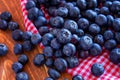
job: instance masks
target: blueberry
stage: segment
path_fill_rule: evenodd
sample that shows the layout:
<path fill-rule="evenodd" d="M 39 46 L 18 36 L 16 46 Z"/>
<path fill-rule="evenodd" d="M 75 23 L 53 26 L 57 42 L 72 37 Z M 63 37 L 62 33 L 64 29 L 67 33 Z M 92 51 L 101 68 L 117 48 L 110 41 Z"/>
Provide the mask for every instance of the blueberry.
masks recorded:
<path fill-rule="evenodd" d="M 16 80 L 29 80 L 29 77 L 27 73 L 25 72 L 19 72 L 21 73 L 17 73 L 16 76 Z"/>
<path fill-rule="evenodd" d="M 57 40 L 55 37 L 51 42 L 51 44 L 50 44 L 52 48 L 57 50 L 60 49 L 61 45 Z"/>
<path fill-rule="evenodd" d="M 68 65 L 65 59 L 61 58 L 57 58 L 56 60 L 55 58 L 54 65 L 55 67 L 58 71 L 63 72 L 67 69 Z"/>
<path fill-rule="evenodd" d="M 50 28 L 50 33 L 55 36 L 57 36 L 58 32 L 59 34 L 60 29 L 56 28 Z"/>
<path fill-rule="evenodd" d="M 76 33 L 78 36 L 79 37 L 84 36 L 85 33 L 84 32 L 82 29 L 78 29 L 76 32 Z"/>
<path fill-rule="evenodd" d="M 54 37 L 51 33 L 45 33 L 47 34 L 43 35 L 42 39 L 42 43 L 44 46 L 48 46 L 49 45 L 51 41 Z"/>
<path fill-rule="evenodd" d="M 72 32 L 73 33 L 75 33 L 77 31 L 78 27 L 77 23 L 75 21 L 71 20 L 66 20 L 64 24 L 64 28 L 65 28 Z"/>
<path fill-rule="evenodd" d="M 116 32 L 115 34 L 115 38 L 118 43 L 120 43 L 120 32 Z"/>
<path fill-rule="evenodd" d="M 103 45 L 104 43 L 104 39 L 102 35 L 100 34 L 96 35 L 94 38 L 94 42 L 98 43 L 99 45 Z"/>
<path fill-rule="evenodd" d="M 57 50 L 56 50 L 54 54 L 55 57 L 58 58 L 63 56 L 63 53 L 61 49 Z"/>
<path fill-rule="evenodd" d="M 51 6 L 48 8 L 48 12 L 50 16 L 57 16 L 57 11 L 56 7 Z"/>
<path fill-rule="evenodd" d="M 112 15 L 108 15 L 106 16 L 107 18 L 107 25 L 108 27 L 112 27 L 113 25 L 114 17 Z"/>
<path fill-rule="evenodd" d="M 74 43 L 72 44 L 77 45 L 79 42 L 80 38 L 75 34 L 72 35 L 71 43 Z"/>
<path fill-rule="evenodd" d="M 0 43 L 0 56 L 2 56 L 6 55 L 8 51 L 8 47 L 4 44 Z"/>
<path fill-rule="evenodd" d="M 66 60 L 68 64 L 68 68 L 74 68 L 78 66 L 79 65 L 79 61 L 77 57 L 73 56 L 74 57 L 67 57 Z"/>
<path fill-rule="evenodd" d="M 54 61 L 52 58 L 47 58 L 45 64 L 47 67 L 53 67 Z"/>
<path fill-rule="evenodd" d="M 94 10 L 98 15 L 100 13 L 100 9 L 99 8 L 95 8 Z"/>
<path fill-rule="evenodd" d="M 72 35 L 70 31 L 66 29 L 61 29 L 58 34 L 57 37 L 57 38 L 59 42 L 64 44 L 70 42 L 72 37 Z"/>
<path fill-rule="evenodd" d="M 79 44 L 83 50 L 88 50 L 92 47 L 93 43 L 92 37 L 91 39 L 89 36 L 83 36 L 82 38 L 81 36 L 80 43 L 81 44 Z"/>
<path fill-rule="evenodd" d="M 103 65 L 98 63 L 94 63 L 91 68 L 91 71 L 94 76 L 101 76 L 103 74 L 105 70 Z"/>
<path fill-rule="evenodd" d="M 120 31 L 120 18 L 116 18 L 115 20 L 114 18 L 113 25 L 113 29 L 116 31 Z"/>
<path fill-rule="evenodd" d="M 98 25 L 103 26 L 107 24 L 107 17 L 104 15 L 103 14 L 99 14 L 99 16 L 98 14 L 95 20 L 95 21 Z"/>
<path fill-rule="evenodd" d="M 68 44 L 64 45 L 63 50 L 63 52 L 65 56 L 74 56 L 76 52 L 76 48 L 74 44 L 70 43 L 66 43 Z"/>
<path fill-rule="evenodd" d="M 24 41 L 22 45 L 24 50 L 27 51 L 31 51 L 33 47 L 32 43 L 29 41 Z"/>
<path fill-rule="evenodd" d="M 112 4 L 112 2 L 110 1 L 106 1 L 104 4 L 104 6 L 110 8 Z"/>
<path fill-rule="evenodd" d="M 89 21 L 85 18 L 80 18 L 78 21 L 78 26 L 79 28 L 84 30 L 87 29 L 88 29 L 89 25 Z"/>
<path fill-rule="evenodd" d="M 96 8 L 98 5 L 97 0 L 87 0 L 87 8 L 91 8 L 89 9 L 93 8 Z"/>
<path fill-rule="evenodd" d="M 120 48 L 117 48 L 113 49 L 110 53 L 110 61 L 114 63 L 115 64 L 116 64 L 120 63 Z"/>
<path fill-rule="evenodd" d="M 78 53 L 78 55 L 79 57 L 84 59 L 88 57 L 89 57 L 89 51 L 80 50 Z"/>
<path fill-rule="evenodd" d="M 72 79 L 73 80 L 84 80 L 82 76 L 80 75 L 74 75 Z"/>
<path fill-rule="evenodd" d="M 50 46 L 46 46 L 43 50 L 44 55 L 47 57 L 52 57 L 53 55 L 53 50 Z"/>
<path fill-rule="evenodd" d="M 12 68 L 15 73 L 21 72 L 23 68 L 23 65 L 21 63 L 17 62 L 16 62 L 12 64 Z"/>
<path fill-rule="evenodd" d="M 43 35 L 49 32 L 49 28 L 46 26 L 41 26 L 39 29 L 40 36 L 41 35 Z"/>
<path fill-rule="evenodd" d="M 7 30 L 8 26 L 8 23 L 4 20 L 0 20 L 0 29 L 3 30 Z"/>
<path fill-rule="evenodd" d="M 41 12 L 38 8 L 34 7 L 28 10 L 28 19 L 32 20 L 36 20 L 39 16 L 43 16 L 42 10 Z"/>
<path fill-rule="evenodd" d="M 34 22 L 35 26 L 39 29 L 42 25 L 43 26 L 47 24 L 47 21 L 45 17 L 41 16 L 39 16 Z"/>
<path fill-rule="evenodd" d="M 49 77 L 48 77 L 43 80 L 55 80 L 53 78 Z"/>
<path fill-rule="evenodd" d="M 120 1 L 113 1 L 111 6 L 110 9 L 113 13 L 116 13 L 120 11 Z"/>
<path fill-rule="evenodd" d="M 31 39 L 32 33 L 30 31 L 27 31 L 23 32 L 22 38 L 24 41 L 29 40 Z"/>
<path fill-rule="evenodd" d="M 38 3 L 41 4 L 45 4 L 46 2 L 46 0 L 38 0 Z"/>
<path fill-rule="evenodd" d="M 4 11 L 6 12 L 2 12 L 0 16 L 0 18 L 4 20 L 9 21 L 12 19 L 12 16 L 10 12 Z"/>
<path fill-rule="evenodd" d="M 68 2 L 65 4 L 65 6 L 69 11 L 71 7 L 75 7 L 74 6 L 72 3 Z"/>
<path fill-rule="evenodd" d="M 17 22 L 14 22 L 12 21 L 8 23 L 8 28 L 12 31 L 13 31 L 19 28 L 19 26 Z"/>
<path fill-rule="evenodd" d="M 79 8 L 77 7 L 70 7 L 69 12 L 69 16 L 72 18 L 77 18 L 79 16 L 80 12 Z"/>
<path fill-rule="evenodd" d="M 111 39 L 107 41 L 106 41 L 104 45 L 104 46 L 107 50 L 111 50 L 115 48 L 117 44 L 115 40 Z"/>
<path fill-rule="evenodd" d="M 22 38 L 23 32 L 19 29 L 15 29 L 17 30 L 12 31 L 12 36 L 13 40 L 17 41 L 22 40 Z"/>
<path fill-rule="evenodd" d="M 61 28 L 62 27 L 64 23 L 64 19 L 62 17 L 58 16 L 50 18 L 50 25 L 53 27 L 57 28 Z"/>
<path fill-rule="evenodd" d="M 106 30 L 104 33 L 104 39 L 107 40 L 112 39 L 114 37 L 114 33 L 110 30 Z"/>
<path fill-rule="evenodd" d="M 26 4 L 26 9 L 28 10 L 36 6 L 35 2 L 31 0 L 32 1 L 28 1 Z"/>
<path fill-rule="evenodd" d="M 34 65 L 37 66 L 42 66 L 45 62 L 45 56 L 42 54 L 36 54 L 33 60 Z"/>
<path fill-rule="evenodd" d="M 17 43 L 14 45 L 14 52 L 17 56 L 17 54 L 21 54 L 23 51 L 23 46 L 21 44 Z"/>
<path fill-rule="evenodd" d="M 59 7 L 57 10 L 57 15 L 63 17 L 67 17 L 68 15 L 68 9 L 65 7 Z"/>
<path fill-rule="evenodd" d="M 89 27 L 89 32 L 92 34 L 98 34 L 99 33 L 101 29 L 99 28 L 101 27 L 96 24 L 91 24 Z"/>
<path fill-rule="evenodd" d="M 90 54 L 93 56 L 97 56 L 101 54 L 102 52 L 102 48 L 99 44 L 95 43 L 94 43 L 90 49 Z"/>
<path fill-rule="evenodd" d="M 85 14 L 85 15 L 89 20 L 94 21 L 97 15 L 98 14 L 94 11 L 89 9 L 87 10 L 86 10 L 84 14 Z"/>
<path fill-rule="evenodd" d="M 54 79 L 57 80 L 59 78 L 60 78 L 61 75 L 60 74 L 57 70 L 51 68 L 49 69 L 48 70 L 48 75 Z"/>
<path fill-rule="evenodd" d="M 80 10 L 85 10 L 87 8 L 87 4 L 86 0 L 77 0 L 77 3 L 76 1 L 78 8 L 79 6 Z"/>
<path fill-rule="evenodd" d="M 31 43 L 35 45 L 39 44 L 41 42 L 42 38 L 40 34 L 33 34 L 31 37 Z"/>
<path fill-rule="evenodd" d="M 105 7 L 103 7 L 100 9 L 100 13 L 103 14 L 107 15 L 111 13 L 110 12 L 109 8 Z"/>
<path fill-rule="evenodd" d="M 18 62 L 19 62 L 23 65 L 24 65 L 28 62 L 28 58 L 27 55 L 23 54 L 18 57 Z"/>

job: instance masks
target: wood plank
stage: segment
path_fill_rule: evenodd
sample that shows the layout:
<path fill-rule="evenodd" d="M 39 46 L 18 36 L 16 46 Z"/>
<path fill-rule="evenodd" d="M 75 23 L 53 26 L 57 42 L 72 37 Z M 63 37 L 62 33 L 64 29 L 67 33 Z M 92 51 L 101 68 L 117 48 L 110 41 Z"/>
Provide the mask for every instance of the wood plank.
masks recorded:
<path fill-rule="evenodd" d="M 15 43 L 17 43 L 13 40 L 12 40 L 11 36 L 11 32 L 9 30 L 3 31 L 0 30 L 0 43 L 3 43 L 7 45 L 9 49 L 9 50 L 8 54 L 4 57 L 0 57 L 0 80 L 15 80 L 15 74 L 12 70 L 11 67 L 12 63 L 17 61 L 17 58 L 19 55 L 18 56 L 14 55 L 13 48 Z M 25 66 L 23 70 L 24 71 L 28 73 L 30 77 L 30 80 L 44 80 L 45 77 L 47 77 L 47 68 L 45 66 L 39 67 L 35 67 L 33 64 L 33 56 L 34 58 L 35 54 L 43 52 L 42 51 L 39 47 L 38 45 L 35 49 L 30 52 L 23 52 L 28 55 L 29 59 L 29 62 Z M 11 20 L 18 22 L 20 26 L 20 30 L 21 28 L 24 32 L 25 28 L 24 30 L 24 22 L 21 9 L 20 2 L 19 0 L 0 0 L 0 13 L 4 11 L 10 11 L 8 12 L 12 13 L 13 19 Z M 64 78 L 69 78 L 67 79 L 71 80 L 71 76 L 66 73 L 64 73 L 60 79 L 60 80 L 64 80 Z"/>

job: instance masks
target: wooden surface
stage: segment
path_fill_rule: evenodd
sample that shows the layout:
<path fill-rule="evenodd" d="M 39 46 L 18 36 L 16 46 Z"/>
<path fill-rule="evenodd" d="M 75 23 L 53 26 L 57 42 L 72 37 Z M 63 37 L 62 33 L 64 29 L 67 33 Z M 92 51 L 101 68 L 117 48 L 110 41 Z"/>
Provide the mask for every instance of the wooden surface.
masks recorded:
<path fill-rule="evenodd" d="M 7 45 L 9 49 L 9 51 L 7 55 L 3 57 L 0 57 L 0 80 L 15 80 L 15 74 L 12 70 L 11 67 L 12 63 L 17 61 L 17 57 L 20 55 L 16 56 L 14 55 L 13 50 L 14 45 L 16 42 L 12 40 L 11 36 L 11 32 L 9 30 L 5 31 L 1 31 L 0 29 L 0 43 L 3 43 Z M 30 80 L 44 80 L 45 77 L 47 77 L 47 68 L 45 66 L 41 67 L 35 67 L 32 62 L 33 60 L 34 55 L 38 53 L 42 52 L 42 51 L 39 47 L 38 45 L 33 51 L 29 52 L 23 52 L 28 55 L 29 58 L 29 62 L 25 66 L 23 70 L 24 71 L 28 73 L 30 77 Z M 0 0 L 0 13 L 4 11 L 10 11 L 8 12 L 12 13 L 13 19 L 11 20 L 18 22 L 20 26 L 20 27 L 24 32 L 25 28 L 24 30 L 24 25 L 23 18 L 21 10 L 20 1 L 18 0 Z M 64 78 L 69 78 L 67 79 L 71 80 L 71 76 L 66 73 L 64 73 L 60 79 L 60 80 L 64 80 Z"/>

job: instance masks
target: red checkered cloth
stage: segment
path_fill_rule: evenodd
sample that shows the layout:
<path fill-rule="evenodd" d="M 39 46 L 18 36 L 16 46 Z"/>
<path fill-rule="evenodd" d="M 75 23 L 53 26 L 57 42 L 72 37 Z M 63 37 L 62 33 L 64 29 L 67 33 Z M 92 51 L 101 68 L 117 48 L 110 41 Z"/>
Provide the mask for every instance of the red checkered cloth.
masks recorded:
<path fill-rule="evenodd" d="M 120 65 L 116 65 L 109 61 L 109 52 L 105 50 L 103 50 L 102 54 L 98 56 L 94 57 L 88 57 L 88 58 L 83 60 L 83 59 L 78 60 L 80 61 L 80 62 L 79 66 L 75 68 L 72 69 L 68 69 L 67 72 L 73 76 L 77 74 L 78 74 L 82 75 L 85 80 L 120 80 Z M 38 33 L 38 32 L 34 25 L 27 17 L 27 13 L 28 13 L 25 7 L 25 6 L 27 2 L 27 0 L 20 0 L 21 2 L 22 10 L 24 18 L 24 22 L 26 31 L 31 31 L 33 33 Z M 96 62 L 101 64 L 104 65 L 105 70 L 104 74 L 99 77 L 96 77 L 91 74 L 91 67 L 95 62 L 96 64 Z M 45 8 L 41 6 L 41 8 L 44 13 L 46 18 L 48 19 L 50 18 L 45 9 L 43 9 Z M 42 44 L 41 46 L 43 47 Z"/>

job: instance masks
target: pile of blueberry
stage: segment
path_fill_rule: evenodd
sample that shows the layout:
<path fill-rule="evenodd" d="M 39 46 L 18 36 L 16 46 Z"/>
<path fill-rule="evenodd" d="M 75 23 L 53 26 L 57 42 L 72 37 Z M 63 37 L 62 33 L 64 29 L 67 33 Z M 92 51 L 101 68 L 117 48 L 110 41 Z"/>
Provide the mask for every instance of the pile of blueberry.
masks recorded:
<path fill-rule="evenodd" d="M 116 0 L 73 0 L 28 0 L 27 5 L 26 3 L 26 8 L 28 11 L 28 18 L 34 23 L 40 34 L 33 34 L 30 32 L 22 32 L 19 28 L 18 24 L 16 22 L 10 21 L 12 17 L 10 13 L 8 12 L 3 12 L 0 16 L 0 29 L 5 31 L 8 27 L 12 32 L 12 38 L 16 41 L 23 41 L 23 43 L 16 43 L 14 47 L 14 52 L 16 55 L 19 54 L 24 53 L 24 51 L 31 51 L 34 47 L 36 45 L 40 43 L 41 41 L 44 46 L 43 53 L 35 55 L 34 59 L 33 60 L 34 65 L 38 67 L 43 65 L 44 64 L 49 68 L 48 73 L 49 77 L 44 79 L 47 80 L 56 80 L 61 77 L 61 73 L 65 72 L 67 68 L 74 68 L 78 66 L 79 64 L 79 59 L 84 59 L 89 57 L 90 56 L 96 56 L 101 55 L 103 48 L 110 51 L 109 57 L 110 61 L 114 63 L 115 64 L 119 64 L 120 62 L 120 48 L 116 45 L 120 43 L 120 1 Z M 25 72 L 21 72 L 23 68 L 23 67 L 28 61 L 28 57 L 24 54 L 23 54 L 18 58 L 18 62 L 16 62 L 12 65 L 12 69 L 17 73 L 16 76 L 16 80 L 29 80 L 28 74 Z M 103 65 L 99 63 L 94 63 L 91 68 L 91 73 L 95 76 L 99 76 L 103 74 L 105 70 Z M 0 44 L 0 55 L 6 54 L 8 50 L 7 46 L 3 45 L 5 44 Z M 48 21 L 45 17 L 45 15 L 43 12 L 40 8 L 40 5 L 44 6 L 51 18 Z M 82 76 L 80 75 L 77 75 L 73 76 L 72 80 L 84 80 Z"/>
<path fill-rule="evenodd" d="M 9 12 L 5 11 L 6 12 L 2 12 L 0 15 L 0 29 L 4 31 L 8 29 L 12 32 L 12 36 L 13 40 L 17 41 L 16 42 L 14 46 L 14 50 L 13 51 L 15 54 L 16 55 L 20 54 L 19 58 L 18 56 L 18 61 L 13 63 L 12 68 L 13 70 L 16 74 L 16 80 L 29 80 L 29 77 L 27 73 L 23 71 L 22 70 L 24 66 L 28 61 L 28 56 L 25 54 L 23 54 L 25 50 L 26 51 L 31 51 L 35 46 L 36 45 L 40 43 L 42 38 L 39 34 L 32 34 L 32 33 L 28 31 L 24 32 L 23 31 L 19 29 L 19 26 L 17 22 L 11 21 L 12 17 L 12 16 Z M 0 56 L 3 56 L 7 54 L 8 50 L 8 48 L 5 44 L 1 43 L 0 44 Z"/>

